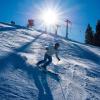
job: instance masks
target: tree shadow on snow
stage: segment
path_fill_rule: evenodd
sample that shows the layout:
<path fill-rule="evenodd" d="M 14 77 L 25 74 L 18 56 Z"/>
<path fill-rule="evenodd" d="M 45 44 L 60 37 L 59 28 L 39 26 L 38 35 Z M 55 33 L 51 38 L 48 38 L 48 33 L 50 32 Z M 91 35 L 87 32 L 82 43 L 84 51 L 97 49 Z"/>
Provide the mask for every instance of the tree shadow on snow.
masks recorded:
<path fill-rule="evenodd" d="M 77 45 L 78 44 L 74 44 L 72 45 L 68 45 L 69 49 L 75 50 L 73 52 L 75 53 L 71 54 L 71 55 L 85 59 L 87 59 L 99 65 L 100 65 L 100 56 L 99 56 L 93 52 L 86 48 L 83 48 Z"/>
<path fill-rule="evenodd" d="M 34 39 L 31 41 L 26 43 L 20 47 L 18 48 L 13 49 L 12 52 L 7 53 L 5 56 L 1 57 L 0 58 L 0 70 L 1 72 L 4 68 L 8 68 L 8 66 L 12 66 L 12 65 L 16 66 L 20 66 L 23 62 L 22 57 L 17 53 L 26 51 L 27 48 L 41 36 L 43 34 L 41 34 L 39 35 Z"/>

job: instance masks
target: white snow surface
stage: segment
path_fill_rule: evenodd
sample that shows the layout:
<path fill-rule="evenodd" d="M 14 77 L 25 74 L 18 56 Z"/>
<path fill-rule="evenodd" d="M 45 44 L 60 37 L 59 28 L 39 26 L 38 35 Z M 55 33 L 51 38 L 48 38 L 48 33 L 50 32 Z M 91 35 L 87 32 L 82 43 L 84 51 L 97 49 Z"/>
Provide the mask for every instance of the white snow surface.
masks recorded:
<path fill-rule="evenodd" d="M 13 30 L 6 30 L 0 31 L 0 100 L 100 100 L 100 48 L 99 48 L 92 46 L 81 44 L 66 40 L 63 38 L 49 34 L 45 34 L 37 31 L 36 30 L 20 29 L 17 29 Z M 47 68 L 56 72 L 59 72 L 59 76 L 51 73 L 45 73 L 41 71 L 36 67 L 36 63 L 41 60 L 42 60 L 45 52 L 45 47 L 56 42 L 60 42 L 59 55 L 61 61 L 58 62 L 55 56 L 53 56 L 53 60 L 52 64 L 47 67 Z M 4 24 L 0 24 L 0 26 L 5 27 L 5 25 Z M 12 26 L 7 26 L 10 27 Z"/>
<path fill-rule="evenodd" d="M 6 28 L 11 27 L 12 27 L 12 26 L 0 23 L 0 28 L 1 28 L 5 27 L 3 28 L 8 27 Z"/>

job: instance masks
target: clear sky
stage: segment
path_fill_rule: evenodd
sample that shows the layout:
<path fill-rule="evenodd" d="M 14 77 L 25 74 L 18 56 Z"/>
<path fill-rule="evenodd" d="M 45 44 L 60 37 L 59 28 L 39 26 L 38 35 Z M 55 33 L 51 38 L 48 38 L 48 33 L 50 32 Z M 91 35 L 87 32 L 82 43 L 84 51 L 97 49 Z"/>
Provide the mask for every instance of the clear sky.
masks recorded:
<path fill-rule="evenodd" d="M 0 21 L 5 22 L 11 22 L 9 21 L 13 20 L 18 24 L 22 25 L 26 25 L 27 24 L 27 20 L 30 18 L 36 19 L 36 18 L 39 13 L 40 8 L 41 10 L 47 6 L 45 5 L 50 5 L 59 9 L 61 13 L 62 12 L 64 13 L 60 16 L 62 16 L 62 20 L 68 19 L 73 22 L 69 29 L 69 38 L 82 42 L 84 41 L 84 33 L 86 29 L 88 23 L 90 23 L 93 28 L 94 32 L 95 30 L 95 26 L 98 19 L 100 19 L 100 9 L 99 11 L 100 4 L 100 0 L 0 0 Z M 59 34 L 65 35 L 65 29 L 63 24 L 59 29 Z"/>

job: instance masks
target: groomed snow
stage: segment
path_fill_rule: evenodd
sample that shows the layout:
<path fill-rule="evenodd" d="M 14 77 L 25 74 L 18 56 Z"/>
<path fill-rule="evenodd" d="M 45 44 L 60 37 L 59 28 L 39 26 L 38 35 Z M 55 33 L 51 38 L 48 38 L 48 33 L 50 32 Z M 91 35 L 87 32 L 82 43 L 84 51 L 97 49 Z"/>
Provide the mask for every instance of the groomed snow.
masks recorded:
<path fill-rule="evenodd" d="M 70 41 L 64 39 L 58 36 L 56 38 L 54 35 L 41 33 L 35 30 L 20 29 L 16 29 L 14 30 L 6 30 L 0 31 L 0 100 L 100 100 L 100 48 L 97 48 L 93 46 L 88 46 Z M 60 75 L 58 76 L 51 73 L 46 74 L 42 72 L 37 68 L 35 64 L 40 60 L 43 59 L 43 56 L 45 52 L 45 47 L 51 44 L 55 44 L 53 43 L 58 42 L 60 43 L 59 54 L 61 61 L 58 62 L 55 56 L 53 56 L 53 62 L 49 67 L 48 65 L 48 69 L 54 70 L 56 72 L 63 72 L 58 74 Z M 4 27 L 7 25 L 3 24 L 0 24 L 0 26 Z M 10 27 L 12 26 L 7 26 Z"/>

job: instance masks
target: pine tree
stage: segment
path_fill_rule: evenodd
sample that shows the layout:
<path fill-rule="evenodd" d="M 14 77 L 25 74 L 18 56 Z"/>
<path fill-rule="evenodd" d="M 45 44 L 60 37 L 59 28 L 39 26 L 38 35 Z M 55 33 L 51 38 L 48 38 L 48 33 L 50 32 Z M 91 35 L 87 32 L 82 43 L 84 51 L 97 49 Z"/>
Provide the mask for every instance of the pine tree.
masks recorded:
<path fill-rule="evenodd" d="M 96 32 L 94 36 L 94 45 L 99 46 L 100 46 L 100 20 L 98 20 L 97 23 L 96 28 Z"/>
<path fill-rule="evenodd" d="M 88 44 L 93 44 L 93 35 L 92 26 L 91 28 L 90 24 L 88 24 L 85 34 L 85 43 Z"/>

